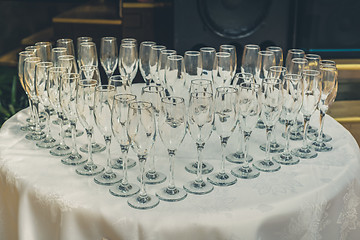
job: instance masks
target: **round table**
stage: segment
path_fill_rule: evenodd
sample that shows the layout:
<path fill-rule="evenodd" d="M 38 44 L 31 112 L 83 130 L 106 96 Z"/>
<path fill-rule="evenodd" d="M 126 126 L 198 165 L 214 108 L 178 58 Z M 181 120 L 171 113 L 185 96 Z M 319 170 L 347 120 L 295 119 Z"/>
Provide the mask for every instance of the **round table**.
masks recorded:
<path fill-rule="evenodd" d="M 358 145 L 349 132 L 333 119 L 327 116 L 325 122 L 325 132 L 333 137 L 331 143 L 334 148 L 330 153 L 319 153 L 318 158 L 301 160 L 299 164 L 290 166 L 282 166 L 280 171 L 272 173 L 262 172 L 257 179 L 238 179 L 237 184 L 227 187 L 215 187 L 214 191 L 205 195 L 189 195 L 181 202 L 161 202 L 157 207 L 147 210 L 139 210 L 129 207 L 126 198 L 115 197 L 109 193 L 109 187 L 96 184 L 91 177 L 80 176 L 75 173 L 75 167 L 62 164 L 59 157 L 51 156 L 48 150 L 37 148 L 34 142 L 25 139 L 25 133 L 20 130 L 28 115 L 28 108 L 16 114 L 3 125 L 0 131 L 0 239 L 45 240 L 52 239 L 75 240 L 104 239 L 140 239 L 144 240 L 187 239 L 207 240 L 268 239 L 360 239 L 360 180 L 360 154 Z M 177 153 L 175 163 L 175 182 L 180 187 L 186 182 L 194 179 L 196 175 L 185 172 L 184 165 L 196 159 L 195 144 L 188 133 Z M 214 165 L 214 171 L 219 171 L 221 154 L 219 136 L 214 132 L 204 148 L 204 159 Z M 250 140 L 249 153 L 256 159 L 262 159 L 266 155 L 258 148 L 265 140 L 265 130 L 255 129 Z M 162 143 L 157 141 L 156 168 L 168 175 L 168 158 Z M 237 128 L 231 137 L 226 151 L 229 153 L 235 150 L 238 139 Z M 129 170 L 129 179 L 134 183 L 139 172 L 138 165 Z M 162 187 L 167 186 L 167 182 L 157 185 L 147 185 L 148 192 L 153 194 Z M 105 153 L 95 153 L 94 162 L 105 165 Z M 112 157 L 118 156 L 120 151 L 115 139 L 112 144 Z M 104 144 L 103 139 L 95 127 L 95 140 Z M 284 126 L 279 124 L 276 134 L 278 139 L 284 141 L 280 136 Z M 87 142 L 84 135 L 78 138 L 78 146 Z M 226 161 L 226 167 L 228 171 L 237 165 Z M 300 146 L 301 142 L 291 141 L 291 148 Z M 310 123 L 317 126 L 317 112 Z M 55 134 L 58 127 L 52 125 Z M 135 158 L 134 152 L 130 151 L 130 156 Z"/>

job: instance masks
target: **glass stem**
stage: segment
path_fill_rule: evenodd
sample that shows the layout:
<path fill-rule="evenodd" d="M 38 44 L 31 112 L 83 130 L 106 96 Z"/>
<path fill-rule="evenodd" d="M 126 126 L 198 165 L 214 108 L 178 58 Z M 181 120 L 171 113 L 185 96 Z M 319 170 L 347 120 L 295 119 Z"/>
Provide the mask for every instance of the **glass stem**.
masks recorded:
<path fill-rule="evenodd" d="M 290 152 L 289 141 L 290 143 L 289 139 L 290 141 L 289 134 L 290 136 L 289 132 L 290 122 L 289 120 L 285 120 L 285 142 L 286 140 L 284 154 L 289 154 Z"/>
<path fill-rule="evenodd" d="M 28 96 L 28 100 L 30 109 L 30 124 L 34 124 L 35 123 L 34 114 L 34 110 L 33 103 L 29 95 L 26 96 Z"/>
<path fill-rule="evenodd" d="M 243 153 L 243 146 L 242 131 L 240 125 L 240 121 L 239 124 L 239 133 L 238 137 L 239 135 L 238 142 L 237 153 Z"/>
<path fill-rule="evenodd" d="M 197 176 L 195 181 L 198 182 L 203 182 L 202 175 L 202 167 L 203 163 L 202 156 L 202 151 L 204 148 L 205 143 L 196 143 L 197 147 L 198 161 Z"/>
<path fill-rule="evenodd" d="M 93 164 L 92 151 L 92 141 L 93 131 L 93 127 L 88 128 L 90 129 L 86 129 L 87 136 L 88 140 L 88 158 L 87 165 L 93 165 L 94 163 Z"/>
<path fill-rule="evenodd" d="M 37 99 L 35 99 L 31 102 L 33 102 L 34 118 L 35 122 L 34 120 L 35 126 L 35 131 L 36 133 L 40 133 L 41 129 L 40 131 L 39 113 L 39 100 Z"/>
<path fill-rule="evenodd" d="M 316 142 L 323 142 L 323 129 L 324 121 L 326 113 L 326 112 L 320 109 L 320 125 L 317 138 Z"/>
<path fill-rule="evenodd" d="M 72 153 L 71 153 L 73 156 L 78 154 L 77 150 L 76 139 L 76 120 L 70 120 L 71 133 L 72 141 Z"/>
<path fill-rule="evenodd" d="M 221 174 L 225 174 L 225 150 L 229 137 L 220 137 L 221 141 L 221 149 L 222 157 L 221 161 L 220 172 Z"/>
<path fill-rule="evenodd" d="M 144 174 L 145 176 L 145 168 L 146 156 L 144 155 L 140 155 L 138 156 L 139 160 L 140 169 L 141 183 L 141 187 L 139 195 L 140 197 L 145 198 L 147 195 L 145 187 Z"/>
<path fill-rule="evenodd" d="M 50 139 L 51 137 L 50 121 L 50 116 L 51 116 L 50 112 L 50 108 L 48 106 L 44 106 L 46 114 L 46 139 Z"/>
<path fill-rule="evenodd" d="M 168 188 L 173 189 L 175 188 L 174 175 L 174 162 L 175 150 L 172 150 L 168 149 L 169 159 L 169 166 L 170 170 L 169 183 Z"/>
<path fill-rule="evenodd" d="M 243 167 L 245 168 L 249 168 L 249 163 L 247 159 L 248 153 L 248 141 L 250 137 L 251 133 L 252 132 L 248 132 L 244 131 L 243 133 L 244 139 L 244 161 L 245 159 Z"/>
<path fill-rule="evenodd" d="M 60 120 L 60 146 L 64 146 L 65 145 L 64 136 L 65 132 L 64 134 L 64 116 L 62 112 L 58 112 L 58 116 Z"/>
<path fill-rule="evenodd" d="M 271 138 L 273 127 L 274 126 L 266 126 L 266 155 L 265 159 L 266 161 L 270 161 L 270 150 Z"/>
<path fill-rule="evenodd" d="M 307 143 L 307 135 L 309 123 L 310 117 L 306 116 L 304 116 L 304 128 L 302 145 L 304 146 L 302 146 L 304 149 L 307 148 L 308 144 Z"/>
<path fill-rule="evenodd" d="M 106 153 L 107 161 L 106 168 L 105 172 L 108 174 L 111 174 L 113 172 L 111 166 L 111 156 L 110 151 L 111 139 L 111 135 L 109 136 L 104 136 L 104 138 L 106 146 Z"/>
<path fill-rule="evenodd" d="M 127 167 L 128 161 L 128 153 L 129 145 L 120 145 L 121 150 L 122 154 L 123 166 L 123 175 L 122 182 L 120 182 L 124 185 L 127 185 L 128 183 Z"/>

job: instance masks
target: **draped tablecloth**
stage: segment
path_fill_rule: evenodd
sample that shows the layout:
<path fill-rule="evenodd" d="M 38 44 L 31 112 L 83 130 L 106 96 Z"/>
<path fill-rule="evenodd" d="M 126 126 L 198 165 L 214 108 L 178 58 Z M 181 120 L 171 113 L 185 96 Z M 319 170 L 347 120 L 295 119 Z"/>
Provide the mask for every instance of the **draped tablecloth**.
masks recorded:
<path fill-rule="evenodd" d="M 95 184 L 92 177 L 79 176 L 75 172 L 75 167 L 61 164 L 60 157 L 51 156 L 48 150 L 37 148 L 34 142 L 25 139 L 25 133 L 20 130 L 20 126 L 25 124 L 25 120 L 28 116 L 28 108 L 16 114 L 3 125 L 0 131 L 0 240 L 55 240 L 138 239 L 145 240 L 186 239 L 209 240 L 218 239 L 225 240 L 274 239 L 278 240 L 311 239 L 360 239 L 360 154 L 358 145 L 350 133 L 329 116 L 325 119 L 325 132 L 333 137 L 331 143 L 334 148 L 330 153 L 319 153 L 318 158 L 301 160 L 299 164 L 291 166 L 282 166 L 280 171 L 272 173 L 261 173 L 257 179 L 239 179 L 235 185 L 227 187 L 215 187 L 214 191 L 206 195 L 189 195 L 181 202 L 161 202 L 157 207 L 147 210 L 139 210 L 129 207 L 126 198 L 115 197 L 109 193 L 109 187 Z M 184 166 L 197 158 L 195 144 L 188 133 L 177 153 L 175 163 L 175 182 L 180 187 L 186 182 L 194 179 L 195 175 L 186 172 Z M 214 171 L 219 171 L 221 154 L 219 136 L 214 132 L 204 148 L 204 159 L 214 165 Z M 250 140 L 249 153 L 256 159 L 262 159 L 266 155 L 258 148 L 265 140 L 265 130 L 255 129 Z M 156 168 L 168 175 L 168 159 L 163 144 L 159 140 L 156 144 Z M 236 149 L 238 138 L 238 130 L 236 129 L 226 150 L 228 154 Z M 138 183 L 136 179 L 139 171 L 138 165 L 129 170 L 129 180 Z M 167 182 L 158 185 L 147 185 L 148 192 L 153 194 L 162 187 L 167 186 Z M 95 153 L 94 162 L 105 165 L 105 153 Z M 120 151 L 115 139 L 112 144 L 112 157 L 118 156 Z M 279 136 L 284 126 L 279 124 L 276 134 L 280 142 L 285 140 Z M 84 135 L 78 138 L 78 146 L 87 142 Z M 100 133 L 95 132 L 96 141 L 104 143 Z M 291 141 L 291 148 L 300 146 L 301 142 Z M 228 171 L 237 165 L 227 162 L 226 167 Z M 55 135 L 58 127 L 51 125 Z M 135 154 L 131 151 L 129 155 L 135 159 Z M 313 126 L 318 123 L 314 116 Z M 121 174 L 121 170 L 114 170 Z M 65 140 L 70 144 L 70 139 Z"/>

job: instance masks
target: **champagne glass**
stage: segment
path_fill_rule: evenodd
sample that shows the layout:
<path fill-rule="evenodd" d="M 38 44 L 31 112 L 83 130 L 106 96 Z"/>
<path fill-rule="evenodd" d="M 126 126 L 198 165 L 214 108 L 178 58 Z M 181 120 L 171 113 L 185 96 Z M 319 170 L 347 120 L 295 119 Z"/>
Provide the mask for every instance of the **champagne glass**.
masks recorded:
<path fill-rule="evenodd" d="M 37 92 L 40 103 L 44 106 L 44 108 L 46 115 L 46 126 L 45 137 L 42 141 L 38 141 L 35 145 L 41 148 L 47 148 L 47 149 L 55 147 L 59 144 L 52 136 L 51 134 L 50 119 L 50 102 L 48 96 L 47 87 L 49 75 L 49 69 L 54 66 L 52 62 L 40 62 L 36 64 L 35 80 L 35 84 L 36 92 Z"/>
<path fill-rule="evenodd" d="M 128 83 L 127 79 L 123 79 L 120 75 L 114 75 L 110 77 L 109 84 L 115 87 L 115 90 L 116 94 L 122 94 L 117 101 L 113 100 L 119 104 L 122 103 L 124 104 L 117 107 L 125 108 L 126 103 L 122 101 L 128 100 L 128 98 L 132 98 L 130 92 L 131 94 L 129 82 Z M 124 166 L 123 161 L 123 156 L 121 156 L 112 160 L 112 168 L 119 169 L 123 169 Z M 135 166 L 136 165 L 136 161 L 135 160 L 131 158 L 127 158 L 127 168 L 131 168 Z"/>
<path fill-rule="evenodd" d="M 65 72 L 66 74 L 66 69 L 62 67 L 51 67 L 49 70 L 49 78 L 47 84 L 47 89 L 49 100 L 51 104 L 55 110 L 57 114 L 59 119 L 60 129 L 60 138 L 59 145 L 56 147 L 50 150 L 50 153 L 55 156 L 63 156 L 71 154 L 71 148 L 65 144 L 64 137 L 64 121 L 65 117 L 62 109 L 60 103 L 60 85 L 64 76 Z"/>
<path fill-rule="evenodd" d="M 212 82 L 211 80 L 201 79 L 195 79 L 191 81 L 189 92 L 190 96 L 192 93 L 201 92 L 207 92 L 211 94 L 213 94 L 213 89 Z M 190 173 L 196 174 L 198 169 L 198 161 L 193 161 L 191 162 L 185 166 L 185 170 Z M 201 168 L 202 174 L 206 174 L 212 172 L 214 168 L 211 164 L 202 160 L 202 164 Z M 190 100 L 186 101 L 186 107 L 190 106 L 189 105 L 189 101 Z"/>
<path fill-rule="evenodd" d="M 321 58 L 319 55 L 315 54 L 306 54 L 304 58 L 308 60 L 308 65 L 310 70 L 315 70 L 319 71 L 320 70 L 320 66 Z"/>
<path fill-rule="evenodd" d="M 281 47 L 275 46 L 270 46 L 266 48 L 266 51 L 270 51 L 274 53 L 275 57 L 275 66 L 281 66 L 279 67 L 283 66 L 283 52 Z"/>
<path fill-rule="evenodd" d="M 283 104 L 283 108 L 282 112 L 284 113 L 285 129 L 285 135 L 286 143 L 285 147 L 284 152 L 280 154 L 273 157 L 273 160 L 281 164 L 288 165 L 293 165 L 299 163 L 299 158 L 291 154 L 289 147 L 289 127 L 294 123 L 295 117 L 300 109 L 302 104 L 302 100 L 303 84 L 301 76 L 297 74 L 286 74 L 284 78 L 283 85 L 283 93 L 284 99 Z"/>
<path fill-rule="evenodd" d="M 156 45 L 156 43 L 152 41 L 143 41 L 145 42 L 141 42 L 139 52 L 139 66 L 141 74 L 147 86 L 150 85 L 152 79 L 150 71 L 150 55 L 151 47 L 155 45 Z"/>
<path fill-rule="evenodd" d="M 100 62 L 107 76 L 108 81 L 109 80 L 111 76 L 112 76 L 118 65 L 118 50 L 117 39 L 114 37 L 102 37 L 101 39 L 100 52 Z"/>
<path fill-rule="evenodd" d="M 232 71 L 230 75 L 231 75 L 231 79 L 233 79 L 235 75 L 237 66 L 237 60 L 236 47 L 233 45 L 229 45 L 223 44 L 225 45 L 220 45 L 220 47 L 219 51 L 222 52 L 226 52 L 230 53 L 231 57 Z"/>
<path fill-rule="evenodd" d="M 168 56 L 168 59 L 166 64 L 165 75 L 167 89 L 169 92 L 170 96 L 177 96 L 182 97 L 184 93 L 188 89 L 185 89 L 185 85 L 184 80 L 185 82 L 184 73 L 184 66 L 183 57 L 180 55 L 170 55 L 172 56 Z"/>
<path fill-rule="evenodd" d="M 297 58 L 304 58 L 305 56 L 305 52 L 303 50 L 299 49 L 289 49 L 287 53 L 286 61 L 285 66 L 288 70 L 289 70 L 292 63 L 292 59 Z M 292 73 L 294 72 L 289 72 Z"/>
<path fill-rule="evenodd" d="M 99 70 L 97 66 L 93 65 L 84 65 L 80 67 L 80 71 L 79 72 L 81 81 L 82 80 L 89 79 L 96 80 L 98 83 L 99 84 L 101 83 L 101 79 Z"/>
<path fill-rule="evenodd" d="M 186 132 L 186 110 L 185 103 L 183 98 L 175 97 L 166 97 L 161 99 L 161 109 L 159 114 L 159 118 L 158 125 L 160 138 L 167 149 L 169 157 L 169 182 L 168 186 L 161 189 L 155 193 L 161 200 L 168 201 L 179 201 L 184 199 L 188 194 L 181 188 L 175 186 L 174 173 L 175 169 L 174 164 L 175 154 L 179 146 L 182 142 L 185 136 Z"/>
<path fill-rule="evenodd" d="M 212 191 L 214 187 L 210 184 L 202 179 L 202 152 L 204 148 L 206 142 L 209 138 L 212 132 L 213 128 L 214 115 L 213 96 L 211 93 L 205 92 L 195 92 L 190 94 L 190 99 L 188 113 L 188 129 L 192 138 L 195 141 L 198 155 L 198 161 L 197 176 L 195 180 L 188 182 L 184 185 L 184 188 L 187 192 L 195 194 L 206 194 Z"/>
<path fill-rule="evenodd" d="M 76 111 L 78 118 L 80 122 L 83 126 L 87 134 L 88 144 L 87 143 L 88 149 L 88 157 L 87 162 L 76 169 L 76 173 L 80 175 L 92 176 L 100 173 L 104 171 L 104 167 L 100 165 L 94 163 L 92 155 L 93 152 L 92 147 L 92 141 L 94 126 L 93 127 L 94 121 L 94 112 L 95 90 L 98 83 L 96 80 L 90 80 L 80 80 L 78 83 L 76 97 Z"/>
<path fill-rule="evenodd" d="M 119 60 L 119 69 L 120 75 L 124 78 L 128 79 L 131 85 L 134 78 L 138 69 L 138 53 L 137 49 L 136 44 L 132 43 L 124 43 L 120 45 Z"/>
<path fill-rule="evenodd" d="M 25 83 L 24 82 L 24 63 L 26 58 L 31 57 L 35 57 L 35 55 L 33 51 L 23 51 L 19 53 L 18 68 L 18 74 L 19 80 L 23 89 L 24 89 L 26 95 L 28 99 L 30 111 L 30 117 L 26 126 L 23 126 L 19 128 L 23 131 L 33 131 L 35 128 L 34 120 L 33 107 L 30 97 L 27 92 Z"/>
<path fill-rule="evenodd" d="M 226 52 L 217 52 L 216 54 L 214 72 L 213 70 L 214 83 L 214 87 L 229 86 L 230 86 L 232 78 L 231 75 L 233 70 L 232 61 L 230 53 Z"/>
<path fill-rule="evenodd" d="M 260 86 L 252 82 L 244 82 L 239 85 L 239 101 L 238 105 L 239 109 L 240 126 L 244 140 L 244 150 L 243 148 L 244 155 L 243 160 L 244 158 L 243 164 L 239 166 L 232 169 L 231 172 L 234 176 L 241 178 L 249 179 L 258 177 L 260 173 L 257 169 L 249 165 L 249 162 L 253 159 L 248 156 L 248 142 L 258 119 L 259 119 L 260 109 L 258 95 Z"/>
<path fill-rule="evenodd" d="M 81 67 L 80 60 L 80 44 L 84 42 L 91 42 L 93 41 L 92 37 L 88 37 L 84 36 L 86 37 L 78 37 L 77 40 L 77 61 L 79 69 Z"/>
<path fill-rule="evenodd" d="M 260 50 L 260 47 L 257 45 L 251 44 L 247 44 L 249 45 L 245 45 L 242 57 L 241 70 L 242 73 L 249 73 L 255 76 L 255 71 L 257 64 L 258 58 L 258 54 Z"/>
<path fill-rule="evenodd" d="M 219 172 L 210 174 L 207 179 L 211 183 L 218 186 L 229 186 L 235 184 L 237 180 L 233 175 L 226 173 L 225 168 L 225 151 L 228 141 L 236 126 L 237 120 L 238 119 L 237 112 L 238 90 L 233 87 L 220 87 L 216 89 L 215 99 L 214 97 L 215 113 L 214 126 L 220 138 L 221 148 L 221 166 Z"/>
<path fill-rule="evenodd" d="M 40 62 L 40 58 L 38 57 L 27 57 L 24 61 L 24 79 L 23 79 L 28 96 L 29 96 L 33 106 L 35 107 L 33 109 L 34 111 L 35 129 L 26 135 L 25 138 L 29 140 L 40 140 L 44 138 L 45 138 L 45 133 L 41 130 L 40 126 L 39 117 L 39 100 L 35 87 L 36 82 L 35 81 L 36 76 L 35 75 L 36 68 L 36 64 Z"/>
<path fill-rule="evenodd" d="M 317 139 L 312 144 L 313 148 L 314 146 L 315 151 L 322 152 L 327 152 L 332 150 L 332 146 L 329 144 L 324 142 L 323 139 L 323 128 L 325 116 L 329 106 L 329 101 L 328 103 L 329 96 L 332 92 L 335 86 L 335 84 L 337 80 L 338 73 L 337 68 L 331 65 L 323 65 L 320 67 L 321 77 L 321 90 L 322 88 L 320 100 L 318 106 L 320 114 L 320 125 Z"/>
<path fill-rule="evenodd" d="M 213 74 L 216 52 L 215 48 L 211 47 L 203 47 L 201 48 L 200 49 L 200 54 L 202 65 L 202 69 L 201 78 L 204 79 L 208 80 L 213 81 Z"/>
<path fill-rule="evenodd" d="M 280 80 L 282 84 L 283 82 L 284 84 L 284 76 L 286 73 L 286 68 L 281 66 L 271 66 L 268 74 L 268 78 L 275 78 Z M 273 153 L 277 152 L 275 153 L 283 152 L 284 150 L 284 145 L 280 144 L 276 139 L 276 135 L 274 134 L 272 134 L 272 138 L 270 142 L 270 152 Z M 266 142 L 265 144 L 261 144 L 260 147 L 261 150 L 266 151 Z M 283 118 L 283 111 L 281 111 L 279 119 L 280 123 L 281 122 Z M 276 122 L 273 129 L 273 132 L 276 132 Z"/>
<path fill-rule="evenodd" d="M 98 59 L 96 46 L 94 42 L 83 42 L 79 44 L 78 54 L 79 52 L 78 59 L 79 67 L 93 65 L 97 67 L 98 67 Z"/>
<path fill-rule="evenodd" d="M 159 204 L 159 199 L 155 196 L 146 193 L 144 177 L 145 177 L 145 163 L 147 159 L 148 154 L 152 147 L 154 143 L 154 139 L 156 130 L 155 122 L 154 109 L 151 103 L 147 102 L 143 102 L 138 102 L 130 103 L 129 107 L 128 124 L 128 135 L 130 138 L 132 147 L 138 156 L 139 163 L 140 167 L 141 179 L 141 186 L 140 193 L 132 197 L 128 200 L 128 204 L 132 207 L 138 209 L 147 209 L 155 207 Z"/>
<path fill-rule="evenodd" d="M 39 47 L 39 54 L 38 54 L 41 60 L 41 62 L 50 62 L 51 60 L 51 56 L 52 44 L 49 42 L 38 42 L 34 45 Z"/>
<path fill-rule="evenodd" d="M 184 55 L 184 78 L 185 82 L 184 83 L 185 89 L 189 89 L 192 80 L 195 79 L 199 79 L 201 75 L 202 71 L 202 64 L 201 60 L 200 53 L 199 51 L 186 51 Z M 184 98 L 188 99 L 190 97 L 188 96 L 184 96 Z"/>
<path fill-rule="evenodd" d="M 127 156 L 130 145 L 130 140 L 127 131 L 129 104 L 136 101 L 136 96 L 131 94 L 116 94 L 114 97 L 114 101 L 111 116 L 111 125 L 113 134 L 118 142 L 122 153 L 121 160 L 121 167 L 123 170 L 123 177 L 120 182 L 120 183 L 114 186 L 109 189 L 110 193 L 116 196 L 124 197 L 131 196 L 139 192 L 140 188 L 136 185 L 128 181 L 128 176 L 127 171 L 129 163 Z"/>
<path fill-rule="evenodd" d="M 302 78 L 304 86 L 303 95 L 303 103 L 301 109 L 303 115 L 304 121 L 304 125 L 303 140 L 302 147 L 292 150 L 293 154 L 301 158 L 315 158 L 318 154 L 314 150 L 308 143 L 307 138 L 308 131 L 308 127 L 311 116 L 314 112 L 319 102 L 321 94 L 320 72 L 315 70 L 304 70 Z"/>
<path fill-rule="evenodd" d="M 243 132 L 241 128 L 241 122 L 243 118 L 241 117 L 239 109 L 236 111 L 239 113 L 238 122 L 238 130 L 239 128 L 237 151 L 226 156 L 226 159 L 230 162 L 235 163 L 239 163 L 250 162 L 254 159 L 253 158 L 252 156 L 248 154 L 245 156 L 245 154 L 243 150 Z M 238 88 L 240 93 L 242 92 L 241 89 L 242 83 L 255 83 L 253 76 L 251 73 L 237 73 L 235 76 L 233 83 L 233 87 Z M 248 88 L 243 88 L 245 93 L 250 90 Z M 251 87 L 251 85 L 246 85 L 247 87 Z"/>
<path fill-rule="evenodd" d="M 73 41 L 72 39 L 58 39 L 56 43 L 57 47 L 62 47 L 66 48 L 66 54 L 69 55 L 75 56 L 75 53 Z"/>
<path fill-rule="evenodd" d="M 66 48 L 62 47 L 55 47 L 57 48 L 52 48 L 51 59 L 51 60 L 53 63 L 54 67 L 60 67 L 59 59 L 58 58 L 63 55 L 67 55 L 67 51 Z"/>
<path fill-rule="evenodd" d="M 97 175 L 94 179 L 95 183 L 103 185 L 111 185 L 121 181 L 120 176 L 112 170 L 111 165 L 111 158 L 110 149 L 112 137 L 111 118 L 111 114 L 113 102 L 113 99 L 115 95 L 115 87 L 111 85 L 101 85 L 96 87 L 95 91 L 94 104 L 94 115 L 95 123 L 98 128 L 100 132 L 103 136 L 106 144 L 106 156 L 107 162 L 105 171 L 101 174 Z"/>
<path fill-rule="evenodd" d="M 260 88 L 260 93 L 259 95 L 261 111 L 260 116 L 266 127 L 266 135 L 267 139 L 266 150 L 266 155 L 264 160 L 259 160 L 254 162 L 253 165 L 256 168 L 261 171 L 270 172 L 278 171 L 280 168 L 279 164 L 271 160 L 270 155 L 270 144 L 272 131 L 275 124 L 278 120 L 282 108 L 283 100 L 283 85 L 279 79 L 271 78 L 266 78 Z"/>
<path fill-rule="evenodd" d="M 167 57 L 176 54 L 176 52 L 175 50 L 163 49 L 165 50 L 161 50 L 159 58 L 158 69 L 160 85 L 167 89 L 166 79 L 165 77 L 165 73 L 167 61 Z"/>
<path fill-rule="evenodd" d="M 154 110 L 155 124 L 156 126 L 154 138 L 154 142 L 151 153 L 151 159 L 149 169 L 145 174 L 143 181 L 148 184 L 156 184 L 164 182 L 166 179 L 166 175 L 160 172 L 155 169 L 155 162 L 156 144 L 158 129 L 157 122 L 159 115 L 161 104 L 161 98 L 165 97 L 165 91 L 163 87 L 159 86 L 147 86 L 142 88 L 142 92 L 141 94 L 142 100 L 148 102 L 152 103 L 152 106 Z M 142 177 L 140 176 L 137 178 L 139 179 Z"/>
<path fill-rule="evenodd" d="M 25 47 L 24 51 L 25 50 L 26 51 L 30 51 L 34 53 L 36 57 L 40 57 L 39 50 L 40 50 L 40 46 L 32 45 L 33 46 L 29 46 Z"/>
<path fill-rule="evenodd" d="M 161 51 L 166 49 L 166 47 L 162 45 L 153 45 L 151 47 L 149 59 L 150 71 L 151 77 L 155 84 L 159 86 L 161 85 L 161 81 L 160 83 L 158 68 L 159 64 L 159 59 Z"/>
<path fill-rule="evenodd" d="M 61 67 L 62 67 L 66 68 L 66 72 L 69 73 L 78 73 L 77 65 L 75 59 L 76 58 L 72 55 L 63 55 L 58 57 L 59 65 Z"/>
<path fill-rule="evenodd" d="M 71 154 L 61 159 L 61 162 L 67 165 L 78 165 L 86 162 L 86 159 L 78 152 L 76 142 L 76 125 L 77 121 L 76 108 L 76 97 L 77 85 L 80 80 L 78 73 L 65 73 L 61 79 L 59 91 L 60 106 L 65 116 L 69 119 L 72 142 Z"/>

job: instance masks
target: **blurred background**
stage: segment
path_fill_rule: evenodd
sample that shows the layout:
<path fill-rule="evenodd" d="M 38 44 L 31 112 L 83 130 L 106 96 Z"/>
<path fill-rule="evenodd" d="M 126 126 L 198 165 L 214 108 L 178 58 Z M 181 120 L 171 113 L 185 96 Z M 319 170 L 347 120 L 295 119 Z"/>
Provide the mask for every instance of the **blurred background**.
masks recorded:
<path fill-rule="evenodd" d="M 59 0 L 55 1 L 43 0 L 0 0 L 0 125 L 17 111 L 27 106 L 27 100 L 17 78 L 17 54 L 26 47 L 40 41 L 55 41 L 60 38 L 70 38 L 75 39 L 80 36 L 91 36 L 99 47 L 100 38 L 104 36 L 114 36 L 118 38 L 132 37 L 137 39 L 139 43 L 145 40 L 152 40 L 182 54 L 187 50 L 197 50 L 203 46 L 211 46 L 217 49 L 222 44 L 233 44 L 237 47 L 238 65 L 241 64 L 241 58 L 244 45 L 252 43 L 257 44 L 264 48 L 271 45 L 283 47 L 285 57 L 288 49 L 300 48 L 309 53 L 319 54 L 322 58 L 335 60 L 339 70 L 339 92 L 336 101 L 347 101 L 346 108 L 352 104 L 352 112 L 360 113 L 357 100 L 360 100 L 360 22 L 358 14 L 360 1 L 354 0 L 189 0 L 75 0 Z M 139 73 L 134 82 L 143 82 Z"/>

